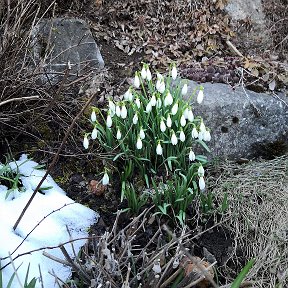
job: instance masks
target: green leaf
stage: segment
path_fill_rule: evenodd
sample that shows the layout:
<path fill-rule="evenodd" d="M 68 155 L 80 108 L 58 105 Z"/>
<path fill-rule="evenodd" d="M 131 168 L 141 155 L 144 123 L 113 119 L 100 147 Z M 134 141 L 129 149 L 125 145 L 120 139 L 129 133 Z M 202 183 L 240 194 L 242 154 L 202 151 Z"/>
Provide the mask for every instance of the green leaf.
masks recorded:
<path fill-rule="evenodd" d="M 113 162 L 114 162 L 121 156 L 126 154 L 123 152 L 118 154 L 113 158 Z"/>
<path fill-rule="evenodd" d="M 198 155 L 194 158 L 197 158 L 195 159 L 199 161 L 203 164 L 206 164 L 208 161 L 207 157 L 203 155 Z"/>
<path fill-rule="evenodd" d="M 211 151 L 208 147 L 204 141 L 198 139 L 198 140 L 195 141 L 198 142 L 201 146 L 202 144 L 202 146 L 207 152 L 211 152 Z"/>
<path fill-rule="evenodd" d="M 38 190 L 43 191 L 49 190 L 53 188 L 53 186 L 49 186 L 45 187 L 42 187 Z"/>
<path fill-rule="evenodd" d="M 251 259 L 245 266 L 241 271 L 237 277 L 236 278 L 231 285 L 231 288 L 239 288 L 242 282 L 248 273 L 250 269 L 251 269 L 255 262 L 255 259 Z"/>
<path fill-rule="evenodd" d="M 38 170 L 43 170 L 43 168 L 46 168 L 46 164 L 41 164 L 34 166 L 33 169 Z"/>

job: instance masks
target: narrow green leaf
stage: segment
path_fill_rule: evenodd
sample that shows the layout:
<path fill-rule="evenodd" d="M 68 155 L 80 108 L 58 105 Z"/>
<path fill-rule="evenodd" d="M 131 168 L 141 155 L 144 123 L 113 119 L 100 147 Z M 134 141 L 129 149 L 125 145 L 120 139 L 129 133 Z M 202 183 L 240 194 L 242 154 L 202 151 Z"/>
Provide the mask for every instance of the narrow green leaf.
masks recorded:
<path fill-rule="evenodd" d="M 248 273 L 250 269 L 251 269 L 255 262 L 255 259 L 251 259 L 245 266 L 241 271 L 237 277 L 236 278 L 231 285 L 231 288 L 239 288 L 242 282 Z"/>
<path fill-rule="evenodd" d="M 211 152 L 211 151 L 208 147 L 204 141 L 200 140 L 196 140 L 196 142 L 198 142 L 207 152 Z"/>

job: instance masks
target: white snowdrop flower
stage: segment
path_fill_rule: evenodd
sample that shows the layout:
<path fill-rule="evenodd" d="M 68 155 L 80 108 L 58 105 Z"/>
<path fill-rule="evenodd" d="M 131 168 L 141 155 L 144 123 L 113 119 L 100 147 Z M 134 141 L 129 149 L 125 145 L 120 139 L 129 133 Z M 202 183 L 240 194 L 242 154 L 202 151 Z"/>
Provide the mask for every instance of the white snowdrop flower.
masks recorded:
<path fill-rule="evenodd" d="M 206 130 L 206 128 L 203 121 L 202 120 L 199 128 L 200 131 L 205 132 Z"/>
<path fill-rule="evenodd" d="M 197 103 L 200 104 L 201 104 L 204 98 L 204 95 L 203 88 L 201 87 L 197 96 Z"/>
<path fill-rule="evenodd" d="M 138 120 L 138 116 L 136 112 L 132 120 L 133 124 L 137 124 Z"/>
<path fill-rule="evenodd" d="M 146 79 L 149 81 L 151 81 L 152 77 L 151 72 L 149 68 L 149 66 L 146 70 Z"/>
<path fill-rule="evenodd" d="M 183 114 L 186 120 L 187 118 L 188 120 L 188 115 L 189 109 L 187 106 L 184 110 Z"/>
<path fill-rule="evenodd" d="M 186 124 L 186 120 L 184 114 L 183 114 L 180 119 L 180 124 L 183 128 Z"/>
<path fill-rule="evenodd" d="M 148 102 L 147 106 L 146 107 L 146 112 L 148 113 L 152 111 L 152 107 L 151 102 Z"/>
<path fill-rule="evenodd" d="M 211 135 L 209 130 L 206 130 L 204 133 L 203 140 L 209 142 L 211 139 Z"/>
<path fill-rule="evenodd" d="M 141 72 L 141 76 L 144 81 L 147 77 L 147 71 L 145 67 L 146 66 L 143 66 Z"/>
<path fill-rule="evenodd" d="M 158 142 L 156 149 L 157 156 L 158 155 L 162 155 L 163 154 L 163 150 L 161 144 Z"/>
<path fill-rule="evenodd" d="M 127 110 L 125 105 L 123 105 L 121 109 L 121 113 L 120 114 L 121 118 L 125 119 L 127 116 Z"/>
<path fill-rule="evenodd" d="M 193 113 L 191 109 L 189 109 L 188 112 L 188 120 L 189 122 L 193 122 L 194 121 L 194 117 Z"/>
<path fill-rule="evenodd" d="M 157 103 L 155 95 L 153 94 L 150 101 L 151 105 L 152 106 L 156 106 L 156 102 Z"/>
<path fill-rule="evenodd" d="M 189 156 L 189 160 L 191 161 L 195 161 L 196 157 L 195 154 L 192 149 L 190 149 Z"/>
<path fill-rule="evenodd" d="M 120 129 L 118 128 L 116 136 L 117 140 L 120 140 L 122 136 Z"/>
<path fill-rule="evenodd" d="M 194 139 L 198 138 L 198 134 L 199 135 L 197 130 L 195 126 L 192 130 L 192 138 Z"/>
<path fill-rule="evenodd" d="M 205 172 L 203 167 L 201 164 L 198 169 L 198 175 L 199 177 L 203 177 Z"/>
<path fill-rule="evenodd" d="M 156 87 L 157 91 L 161 93 L 162 94 L 164 93 L 166 86 L 165 88 L 165 84 L 164 79 L 160 79 L 162 80 L 157 80 L 156 85 Z"/>
<path fill-rule="evenodd" d="M 98 134 L 98 131 L 95 126 L 91 134 L 91 137 L 94 141 L 96 139 Z"/>
<path fill-rule="evenodd" d="M 138 89 L 140 86 L 140 80 L 138 75 L 136 71 L 135 75 L 134 82 L 135 89 L 136 87 Z"/>
<path fill-rule="evenodd" d="M 103 177 L 102 180 L 102 184 L 104 185 L 108 185 L 109 183 L 109 176 L 107 172 L 105 172 Z"/>
<path fill-rule="evenodd" d="M 88 149 L 89 145 L 89 140 L 87 134 L 85 134 L 83 141 L 83 147 L 86 149 Z"/>
<path fill-rule="evenodd" d="M 96 113 L 94 109 L 91 114 L 91 118 L 90 116 L 92 122 L 96 122 L 97 118 L 96 117 Z"/>
<path fill-rule="evenodd" d="M 106 123 L 107 127 L 110 128 L 111 128 L 112 124 L 112 119 L 110 115 L 110 114 L 107 115 Z"/>
<path fill-rule="evenodd" d="M 174 131 L 172 132 L 171 141 L 172 145 L 177 145 L 178 141 L 177 137 Z"/>
<path fill-rule="evenodd" d="M 201 142 L 204 138 L 204 135 L 205 131 L 199 131 L 198 136 L 198 138 Z"/>
<path fill-rule="evenodd" d="M 145 133 L 142 127 L 140 129 L 139 136 L 142 140 L 145 139 Z"/>
<path fill-rule="evenodd" d="M 113 117 L 115 114 L 116 107 L 113 101 L 109 100 L 108 104 L 111 117 Z"/>
<path fill-rule="evenodd" d="M 136 144 L 136 148 L 140 150 L 140 148 L 141 150 L 143 146 L 142 141 L 140 137 L 138 137 Z"/>
<path fill-rule="evenodd" d="M 141 103 L 140 104 L 140 99 L 138 97 L 135 99 L 135 103 L 138 109 L 140 109 Z"/>
<path fill-rule="evenodd" d="M 160 109 L 162 105 L 162 101 L 160 97 L 158 97 L 157 100 L 156 106 L 159 110 Z"/>
<path fill-rule="evenodd" d="M 167 118 L 166 123 L 167 127 L 171 128 L 172 124 L 172 119 L 171 121 L 170 113 Z"/>
<path fill-rule="evenodd" d="M 120 117 L 121 113 L 121 110 L 119 105 L 116 105 L 116 107 L 115 112 L 118 117 Z"/>
<path fill-rule="evenodd" d="M 163 75 L 158 72 L 157 73 L 157 80 L 164 80 L 164 79 Z"/>
<path fill-rule="evenodd" d="M 173 104 L 173 98 L 170 92 L 168 90 L 166 97 L 164 99 L 164 106 L 169 106 Z"/>
<path fill-rule="evenodd" d="M 182 130 L 181 130 L 179 138 L 181 142 L 184 142 L 186 138 L 185 135 L 184 131 Z"/>
<path fill-rule="evenodd" d="M 176 102 L 173 106 L 171 110 L 171 113 L 172 115 L 176 115 L 178 111 L 178 102 Z"/>
<path fill-rule="evenodd" d="M 171 72 L 171 75 L 173 80 L 176 80 L 177 76 L 177 69 L 175 65 L 174 64 Z"/>
<path fill-rule="evenodd" d="M 160 123 L 160 129 L 162 133 L 163 131 L 163 134 L 166 130 L 166 126 L 164 120 L 163 122 L 163 118 Z"/>
<path fill-rule="evenodd" d="M 187 93 L 188 91 L 188 85 L 185 83 L 182 88 L 181 93 L 184 97 Z"/>
<path fill-rule="evenodd" d="M 130 88 L 125 92 L 124 97 L 124 99 L 128 101 L 132 101 L 133 99 L 133 95 Z"/>
<path fill-rule="evenodd" d="M 205 183 L 204 178 L 202 175 L 199 179 L 199 186 L 200 190 L 204 190 L 205 188 Z"/>

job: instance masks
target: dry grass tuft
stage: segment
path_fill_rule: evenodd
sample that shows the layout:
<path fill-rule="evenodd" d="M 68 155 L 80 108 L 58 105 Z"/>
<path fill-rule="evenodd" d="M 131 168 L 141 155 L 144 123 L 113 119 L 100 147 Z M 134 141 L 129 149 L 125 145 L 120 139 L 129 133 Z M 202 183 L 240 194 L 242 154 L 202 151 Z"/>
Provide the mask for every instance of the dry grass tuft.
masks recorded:
<path fill-rule="evenodd" d="M 215 186 L 213 191 L 218 199 L 221 199 L 227 192 L 230 203 L 227 214 L 223 217 L 227 219 L 227 226 L 235 233 L 234 250 L 230 256 L 230 261 L 234 261 L 235 265 L 240 264 L 241 266 L 250 259 L 255 257 L 256 261 L 252 269 L 249 274 L 249 279 L 255 281 L 255 287 L 274 287 L 281 284 L 285 287 L 288 283 L 288 275 L 287 273 L 288 261 L 288 157 L 287 155 L 268 161 L 263 161 L 250 163 L 246 165 L 239 165 L 227 162 L 219 166 L 223 171 L 218 179 L 213 179 Z M 232 271 L 225 267 L 226 271 L 226 277 Z"/>

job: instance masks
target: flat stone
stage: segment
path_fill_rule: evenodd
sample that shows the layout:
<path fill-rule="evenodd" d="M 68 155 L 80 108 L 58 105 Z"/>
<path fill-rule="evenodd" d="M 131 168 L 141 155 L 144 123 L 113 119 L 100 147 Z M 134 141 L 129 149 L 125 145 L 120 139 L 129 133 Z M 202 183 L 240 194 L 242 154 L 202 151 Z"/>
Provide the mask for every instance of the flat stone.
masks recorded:
<path fill-rule="evenodd" d="M 192 98 L 192 103 L 194 114 L 202 117 L 206 126 L 211 130 L 212 140 L 207 143 L 212 152 L 210 158 L 235 159 L 244 158 L 250 159 L 261 156 L 266 157 L 271 157 L 285 154 L 288 150 L 288 114 L 287 97 L 283 95 L 275 96 L 263 93 L 257 93 L 238 87 L 234 89 L 228 85 L 217 83 L 204 83 L 204 101 L 200 104 L 194 102 L 197 94 Z M 187 99 L 196 88 L 200 85 L 192 81 L 188 81 L 188 90 Z"/>
<path fill-rule="evenodd" d="M 49 80 L 50 81 L 57 82 L 62 79 L 67 68 L 71 68 L 69 71 L 69 78 L 72 79 L 100 69 L 104 67 L 104 62 L 98 47 L 88 26 L 85 21 L 77 18 L 55 18 L 53 19 L 43 19 L 35 26 L 32 32 L 33 42 L 33 56 L 36 67 L 40 64 L 40 67 L 44 70 L 42 71 Z"/>

